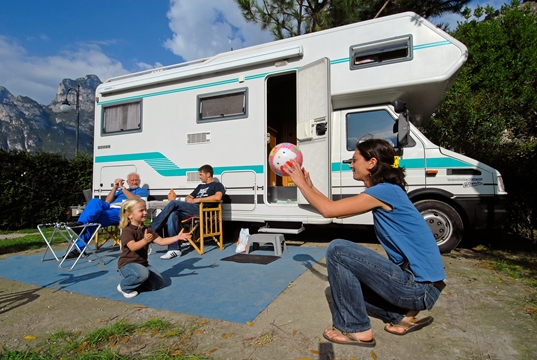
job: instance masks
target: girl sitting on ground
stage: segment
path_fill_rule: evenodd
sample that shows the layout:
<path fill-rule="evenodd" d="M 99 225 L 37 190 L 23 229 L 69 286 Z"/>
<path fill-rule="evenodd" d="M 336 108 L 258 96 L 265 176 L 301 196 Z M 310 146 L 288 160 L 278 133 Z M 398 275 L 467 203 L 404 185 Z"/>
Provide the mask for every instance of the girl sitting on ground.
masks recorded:
<path fill-rule="evenodd" d="M 122 249 L 118 262 L 118 267 L 119 271 L 123 277 L 122 281 L 118 284 L 117 289 L 126 298 L 132 298 L 138 295 L 137 289 L 142 289 L 152 291 L 160 289 L 164 287 L 165 281 L 161 274 L 148 263 L 148 247 L 150 243 L 154 242 L 159 245 L 164 246 L 180 241 L 185 241 L 192 235 L 181 232 L 177 235 L 172 237 L 162 238 L 152 229 L 146 226 L 145 222 L 147 215 L 146 204 L 144 200 L 140 199 L 130 199 L 123 202 L 120 213 L 120 222 L 119 226 L 122 230 L 121 239 L 121 245 Z"/>
<path fill-rule="evenodd" d="M 383 329 L 395 335 L 403 335 L 422 328 L 432 323 L 433 318 L 429 316 L 418 320 L 415 316 L 422 310 L 431 310 L 445 285 L 443 281 L 445 277 L 441 256 L 432 232 L 405 192 L 404 169 L 399 168 L 395 150 L 391 144 L 381 139 L 369 139 L 356 145 L 356 149 L 350 166 L 355 180 L 364 182 L 366 189 L 363 193 L 336 201 L 331 200 L 314 187 L 309 175 L 296 161 L 292 160 L 285 167 L 286 171 L 311 205 L 325 217 L 346 217 L 372 211 L 376 235 L 387 254 L 387 258 L 372 250 L 348 240 L 338 239 L 331 241 L 326 252 L 326 262 L 331 293 L 333 300 L 333 327 L 325 330 L 323 335 L 328 340 L 336 343 L 370 347 L 376 346 L 368 315 L 380 318 L 389 324 Z"/>

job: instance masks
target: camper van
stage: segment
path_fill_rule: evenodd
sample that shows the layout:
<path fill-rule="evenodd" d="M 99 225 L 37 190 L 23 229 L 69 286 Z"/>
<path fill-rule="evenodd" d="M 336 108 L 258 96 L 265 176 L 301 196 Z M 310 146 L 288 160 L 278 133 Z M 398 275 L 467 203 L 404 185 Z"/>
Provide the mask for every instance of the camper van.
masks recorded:
<path fill-rule="evenodd" d="M 137 171 L 149 189 L 151 198 L 163 201 L 172 188 L 179 197 L 188 195 L 199 183 L 197 168 L 204 164 L 212 165 L 217 179 L 227 188 L 223 219 L 248 225 L 256 231 L 290 234 L 328 224 L 373 225 L 371 213 L 340 219 L 323 217 L 308 204 L 288 177 L 277 176 L 269 167 L 268 156 L 274 145 L 284 142 L 296 144 L 303 153 L 303 164 L 318 189 L 334 200 L 356 195 L 364 190 L 364 184 L 354 180 L 348 164 L 357 142 L 370 137 L 382 138 L 391 142 L 400 156 L 400 166 L 405 167 L 409 196 L 429 225 L 441 250 L 445 253 L 456 247 L 461 240 L 465 229 L 490 227 L 500 224 L 506 215 L 505 206 L 506 193 L 498 171 L 478 161 L 440 147 L 429 141 L 417 128 L 426 123 L 442 100 L 468 55 L 464 45 L 416 14 L 407 12 L 219 54 L 211 57 L 112 78 L 100 85 L 96 90 L 93 195 L 103 197 L 111 190 L 113 178 Z"/>

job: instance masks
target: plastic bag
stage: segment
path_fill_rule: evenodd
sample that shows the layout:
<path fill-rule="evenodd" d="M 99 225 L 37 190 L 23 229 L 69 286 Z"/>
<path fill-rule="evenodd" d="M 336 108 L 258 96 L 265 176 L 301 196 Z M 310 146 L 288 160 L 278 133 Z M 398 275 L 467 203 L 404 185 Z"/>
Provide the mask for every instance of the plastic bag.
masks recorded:
<path fill-rule="evenodd" d="M 243 228 L 242 230 L 241 228 L 236 248 L 236 253 L 242 253 L 246 251 L 248 245 L 249 229 L 247 228 Z"/>

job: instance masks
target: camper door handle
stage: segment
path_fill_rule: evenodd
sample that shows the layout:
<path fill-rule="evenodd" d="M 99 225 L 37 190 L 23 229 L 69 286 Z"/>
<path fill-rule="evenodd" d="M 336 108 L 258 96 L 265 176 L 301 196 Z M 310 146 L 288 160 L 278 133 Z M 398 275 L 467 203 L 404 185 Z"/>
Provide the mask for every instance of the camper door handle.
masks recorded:
<path fill-rule="evenodd" d="M 342 161 L 343 164 L 351 164 L 353 160 L 352 157 L 351 159 L 345 160 Z"/>

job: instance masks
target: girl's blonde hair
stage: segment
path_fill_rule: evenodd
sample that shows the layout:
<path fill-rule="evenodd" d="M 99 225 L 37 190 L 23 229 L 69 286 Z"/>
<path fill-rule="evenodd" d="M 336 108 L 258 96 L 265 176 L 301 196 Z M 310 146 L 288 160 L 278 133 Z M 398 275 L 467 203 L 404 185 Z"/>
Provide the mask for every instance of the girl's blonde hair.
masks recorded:
<path fill-rule="evenodd" d="M 138 203 L 143 202 L 145 205 L 145 201 L 141 199 L 130 199 L 123 202 L 120 211 L 120 219 L 119 228 L 123 229 L 129 225 L 129 221 L 128 214 L 132 213 L 134 208 Z"/>

